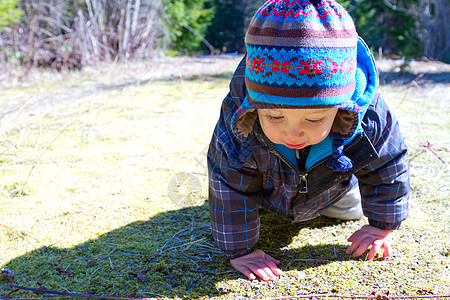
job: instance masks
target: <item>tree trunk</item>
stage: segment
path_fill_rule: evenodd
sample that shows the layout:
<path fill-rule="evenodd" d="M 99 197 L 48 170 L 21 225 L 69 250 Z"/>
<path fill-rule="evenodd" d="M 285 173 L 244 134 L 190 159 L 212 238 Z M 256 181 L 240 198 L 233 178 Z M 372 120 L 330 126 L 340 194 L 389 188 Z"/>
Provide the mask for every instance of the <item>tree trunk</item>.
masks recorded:
<path fill-rule="evenodd" d="M 420 0 L 418 5 L 414 4 L 407 8 L 398 6 L 391 0 L 384 0 L 384 3 L 394 10 L 409 14 L 415 17 L 417 21 L 417 31 L 419 38 L 423 45 L 424 49 L 424 56 L 431 59 L 442 60 L 446 60 L 450 59 L 449 55 L 450 31 L 450 26 L 448 26 L 447 16 L 450 14 L 450 6 L 447 5 L 448 0 Z"/>
<path fill-rule="evenodd" d="M 136 2 L 134 8 L 133 20 L 131 28 L 131 35 L 132 39 L 136 34 L 136 31 L 139 18 L 140 6 L 140 0 L 136 0 Z"/>
<path fill-rule="evenodd" d="M 129 39 L 131 27 L 131 12 L 132 0 L 127 0 L 126 10 L 125 15 L 125 24 L 122 48 L 123 52 L 121 54 L 121 58 L 126 61 L 128 57 L 129 53 Z"/>

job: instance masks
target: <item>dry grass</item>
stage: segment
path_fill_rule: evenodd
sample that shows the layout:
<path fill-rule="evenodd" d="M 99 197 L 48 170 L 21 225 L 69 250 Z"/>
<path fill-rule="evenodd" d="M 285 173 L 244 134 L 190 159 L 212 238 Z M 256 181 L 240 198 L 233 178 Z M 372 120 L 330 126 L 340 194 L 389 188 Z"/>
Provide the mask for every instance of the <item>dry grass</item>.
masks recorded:
<path fill-rule="evenodd" d="M 49 72 L 32 78 L 29 84 L 1 90 L 0 107 L 5 112 L 1 121 L 0 160 L 0 265 L 15 273 L 14 284 L 31 287 L 78 293 L 142 297 L 199 298 L 268 298 L 316 293 L 370 296 L 373 290 L 381 294 L 389 290 L 391 295 L 450 294 L 449 254 L 450 250 L 448 164 L 443 164 L 429 149 L 419 146 L 429 141 L 444 162 L 449 162 L 449 88 L 447 84 L 383 85 L 381 91 L 400 121 L 410 151 L 412 186 L 411 216 L 396 234 L 395 255 L 387 260 L 378 259 L 370 262 L 353 259 L 344 253 L 348 244 L 345 239 L 366 221 L 343 223 L 325 218 L 302 224 L 293 225 L 264 214 L 260 247 L 281 260 L 285 275 L 275 282 L 249 282 L 231 269 L 211 242 L 207 205 L 205 150 L 219 113 L 220 102 L 227 91 L 229 78 L 240 58 L 202 59 L 189 60 L 181 58 L 164 61 L 160 66 L 140 64 L 58 75 L 54 80 Z M 186 188 L 185 179 L 181 179 L 176 189 L 192 206 L 180 205 L 167 188 L 177 174 L 182 178 L 198 178 L 196 189 Z M 49 297 L 23 291 L 13 293 L 9 297 Z M 8 293 L 9 278 L 0 279 L 0 296 Z"/>

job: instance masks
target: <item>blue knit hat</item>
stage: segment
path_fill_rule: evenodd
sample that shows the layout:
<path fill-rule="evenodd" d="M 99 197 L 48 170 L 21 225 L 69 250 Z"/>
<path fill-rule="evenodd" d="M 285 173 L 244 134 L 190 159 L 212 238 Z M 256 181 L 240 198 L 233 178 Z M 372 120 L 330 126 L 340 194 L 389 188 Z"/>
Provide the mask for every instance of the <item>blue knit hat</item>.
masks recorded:
<path fill-rule="evenodd" d="M 357 47 L 357 34 L 352 20 L 344 8 L 335 1 L 315 1 L 269 0 L 261 7 L 250 23 L 245 40 L 247 49 L 247 66 L 245 76 L 245 80 L 251 102 L 255 102 L 255 108 L 280 108 L 287 105 L 296 108 L 336 107 L 348 101 L 355 88 L 356 53 Z"/>
<path fill-rule="evenodd" d="M 355 132 L 360 120 L 358 113 L 361 109 L 356 103 L 354 94 L 358 84 L 357 55 L 359 45 L 358 38 L 353 21 L 345 9 L 336 0 L 268 0 L 257 12 L 250 23 L 245 39 L 247 50 L 245 81 L 247 89 L 247 96 L 231 122 L 236 135 L 243 142 L 237 156 L 241 162 L 246 159 L 251 151 L 250 130 L 249 126 L 241 126 L 255 120 L 256 109 L 280 108 L 289 109 L 314 108 L 336 108 L 340 109 L 330 134 L 332 138 L 332 157 L 327 165 L 335 171 L 344 171 L 352 168 L 352 162 L 343 153 L 344 140 L 352 136 Z"/>

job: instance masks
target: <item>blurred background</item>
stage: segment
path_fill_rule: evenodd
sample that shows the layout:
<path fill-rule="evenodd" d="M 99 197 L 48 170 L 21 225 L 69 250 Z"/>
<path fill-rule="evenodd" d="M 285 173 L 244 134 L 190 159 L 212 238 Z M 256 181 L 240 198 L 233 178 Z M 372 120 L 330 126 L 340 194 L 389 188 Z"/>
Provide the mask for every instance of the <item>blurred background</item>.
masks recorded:
<path fill-rule="evenodd" d="M 43 67 L 58 69 L 80 69 L 87 65 L 94 65 L 99 62 L 119 61 L 124 62 L 153 58 L 158 55 L 205 55 L 228 53 L 243 53 L 245 31 L 252 16 L 264 0 L 0 0 L 0 63 L 3 68 L 20 65 L 30 68 Z M 447 17 L 450 13 L 448 0 L 347 0 L 339 1 L 350 13 L 355 21 L 358 32 L 367 41 L 376 57 L 410 60 L 437 60 L 450 63 L 449 47 L 450 33 Z"/>

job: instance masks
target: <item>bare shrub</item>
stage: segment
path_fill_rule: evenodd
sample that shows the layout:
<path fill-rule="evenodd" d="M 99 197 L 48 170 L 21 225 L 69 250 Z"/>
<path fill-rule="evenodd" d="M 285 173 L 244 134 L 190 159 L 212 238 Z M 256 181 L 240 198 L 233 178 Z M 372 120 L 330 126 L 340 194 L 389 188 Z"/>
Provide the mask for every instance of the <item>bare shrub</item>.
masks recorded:
<path fill-rule="evenodd" d="M 162 35 L 161 6 L 160 0 L 62 0 L 21 0 L 18 7 L 24 12 L 23 20 L 11 28 L 10 32 L 0 33 L 0 44 L 3 60 L 12 59 L 25 64 L 30 68 L 40 66 L 61 69 L 73 69 L 103 61 L 139 59 L 151 56 L 156 47 L 157 39 Z"/>

